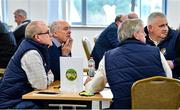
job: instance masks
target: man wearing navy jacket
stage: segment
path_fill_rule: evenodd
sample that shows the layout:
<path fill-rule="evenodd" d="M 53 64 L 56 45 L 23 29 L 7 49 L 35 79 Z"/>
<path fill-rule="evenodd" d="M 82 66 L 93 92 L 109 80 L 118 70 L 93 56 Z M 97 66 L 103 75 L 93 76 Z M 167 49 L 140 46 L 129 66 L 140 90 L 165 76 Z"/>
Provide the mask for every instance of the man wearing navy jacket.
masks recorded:
<path fill-rule="evenodd" d="M 105 52 L 114 48 L 118 47 L 120 44 L 120 43 L 117 36 L 117 31 L 118 27 L 121 23 L 122 22 L 126 19 L 127 19 L 125 15 L 118 15 L 117 17 L 116 15 L 115 22 L 111 23 L 108 27 L 104 29 L 102 33 L 101 33 L 97 39 L 94 47 L 92 51 L 91 55 L 93 58 L 95 62 L 95 67 L 97 70 L 100 61 L 102 58 Z"/>
<path fill-rule="evenodd" d="M 168 26 L 168 22 L 166 17 L 163 13 L 159 12 L 154 12 L 149 15 L 148 20 L 147 27 L 145 28 L 146 36 L 147 34 L 146 39 L 147 39 L 146 43 L 149 45 L 155 46 L 159 47 L 159 48 L 164 55 L 173 72 L 173 78 L 175 78 L 180 79 L 180 34 L 179 30 L 176 30 L 172 29 Z"/>
<path fill-rule="evenodd" d="M 71 31 L 70 26 L 67 21 L 57 20 L 59 21 L 55 21 L 51 24 L 50 29 L 51 33 L 53 37 L 53 47 L 52 45 L 49 49 L 50 59 L 51 69 L 54 75 L 54 79 L 56 80 L 60 80 L 60 64 L 59 57 L 62 56 L 67 57 L 71 56 L 72 40 L 71 35 Z"/>

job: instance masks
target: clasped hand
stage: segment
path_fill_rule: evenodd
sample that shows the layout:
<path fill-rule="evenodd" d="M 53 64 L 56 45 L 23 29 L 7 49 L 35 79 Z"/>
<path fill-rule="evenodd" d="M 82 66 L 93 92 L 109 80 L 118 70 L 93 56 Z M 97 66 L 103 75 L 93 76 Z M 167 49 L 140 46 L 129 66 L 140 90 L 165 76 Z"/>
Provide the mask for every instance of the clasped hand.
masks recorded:
<path fill-rule="evenodd" d="M 68 56 L 70 54 L 72 47 L 73 40 L 74 39 L 71 38 L 67 39 L 67 40 L 64 44 L 62 48 L 62 55 L 64 56 Z"/>

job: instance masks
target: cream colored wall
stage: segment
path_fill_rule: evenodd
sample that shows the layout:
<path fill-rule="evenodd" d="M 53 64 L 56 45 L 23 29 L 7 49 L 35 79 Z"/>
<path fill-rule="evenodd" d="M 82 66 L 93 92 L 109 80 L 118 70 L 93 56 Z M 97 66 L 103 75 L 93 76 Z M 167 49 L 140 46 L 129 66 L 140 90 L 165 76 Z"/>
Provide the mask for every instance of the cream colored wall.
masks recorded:
<path fill-rule="evenodd" d="M 81 28 L 83 27 L 79 28 L 81 27 L 75 28 L 76 27 L 72 28 L 72 32 L 73 44 L 72 52 L 72 56 L 79 57 L 83 57 L 84 61 L 83 59 L 84 63 L 83 61 L 84 65 L 84 67 L 87 67 L 87 59 L 85 55 L 85 53 L 83 49 L 82 42 L 82 38 L 84 37 L 88 37 L 93 48 L 94 44 L 94 39 L 93 41 L 94 36 L 95 36 L 100 33 L 101 33 L 101 31 L 105 28 L 97 28 L 87 27 Z"/>

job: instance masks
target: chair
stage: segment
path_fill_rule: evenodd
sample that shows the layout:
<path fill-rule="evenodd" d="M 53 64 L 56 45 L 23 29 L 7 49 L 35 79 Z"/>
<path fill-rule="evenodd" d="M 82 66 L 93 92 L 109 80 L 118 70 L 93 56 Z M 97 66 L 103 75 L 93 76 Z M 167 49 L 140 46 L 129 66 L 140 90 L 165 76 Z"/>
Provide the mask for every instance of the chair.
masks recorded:
<path fill-rule="evenodd" d="M 89 39 L 87 37 L 83 37 L 82 41 L 83 47 L 88 61 L 90 59 L 90 55 L 92 51 L 92 49 Z"/>
<path fill-rule="evenodd" d="M 178 109 L 180 106 L 180 80 L 167 78 L 168 77 L 157 76 L 155 77 L 153 77 L 140 80 L 135 82 L 132 87 L 131 89 L 132 105 L 132 109 Z"/>

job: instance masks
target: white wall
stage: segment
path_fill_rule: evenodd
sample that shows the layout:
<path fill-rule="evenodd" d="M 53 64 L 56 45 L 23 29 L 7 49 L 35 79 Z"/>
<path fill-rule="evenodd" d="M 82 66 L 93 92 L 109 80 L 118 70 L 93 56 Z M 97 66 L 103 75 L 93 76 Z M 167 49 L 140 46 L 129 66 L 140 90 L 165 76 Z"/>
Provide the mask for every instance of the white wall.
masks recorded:
<path fill-rule="evenodd" d="M 94 39 L 92 39 L 96 36 L 98 35 L 96 34 L 102 33 L 100 32 L 104 29 L 103 28 L 99 28 L 95 27 L 97 28 L 89 27 L 83 27 L 85 28 L 79 27 L 74 28 L 76 27 L 72 28 L 72 35 L 73 41 L 72 56 L 74 56 L 83 57 L 84 61 L 83 59 L 84 63 L 83 61 L 84 65 L 84 67 L 87 67 L 87 58 L 86 58 L 84 50 L 82 44 L 82 38 L 84 37 L 88 37 L 93 48 L 94 44 Z"/>
<path fill-rule="evenodd" d="M 9 18 L 8 24 L 12 25 L 14 29 L 16 25 L 14 21 L 14 17 L 13 13 L 15 9 L 21 8 L 26 10 L 28 14 L 28 17 L 32 20 L 42 20 L 46 22 L 47 24 L 48 20 L 48 15 L 47 0 L 7 0 L 8 6 L 8 13 L 10 20 Z M 84 67 L 87 67 L 87 62 L 84 51 L 83 49 L 81 39 L 82 41 L 82 37 L 89 37 L 89 38 L 91 41 L 92 45 L 94 45 L 93 38 L 96 35 L 100 33 L 103 29 L 103 28 L 81 27 L 73 27 L 72 30 L 72 36 L 74 40 L 73 44 L 72 55 L 72 56 L 76 56 L 83 57 L 84 59 Z M 169 23 L 170 26 L 176 28 L 180 23 L 180 12 L 179 14 L 180 6 L 180 0 L 168 0 L 167 11 L 167 16 Z"/>
<path fill-rule="evenodd" d="M 179 13 L 180 7 L 180 0 L 168 0 L 167 11 L 167 16 L 169 24 L 171 27 L 176 28 L 180 25 L 180 11 Z"/>
<path fill-rule="evenodd" d="M 8 24 L 11 25 L 12 25 L 12 30 L 16 27 L 16 23 L 14 21 L 14 14 L 13 14 L 16 9 L 24 9 L 27 13 L 28 18 L 32 20 L 42 20 L 47 23 L 48 19 L 47 17 L 48 13 L 47 13 L 48 11 L 47 0 L 7 0 L 8 16 L 9 20 L 8 18 Z"/>

